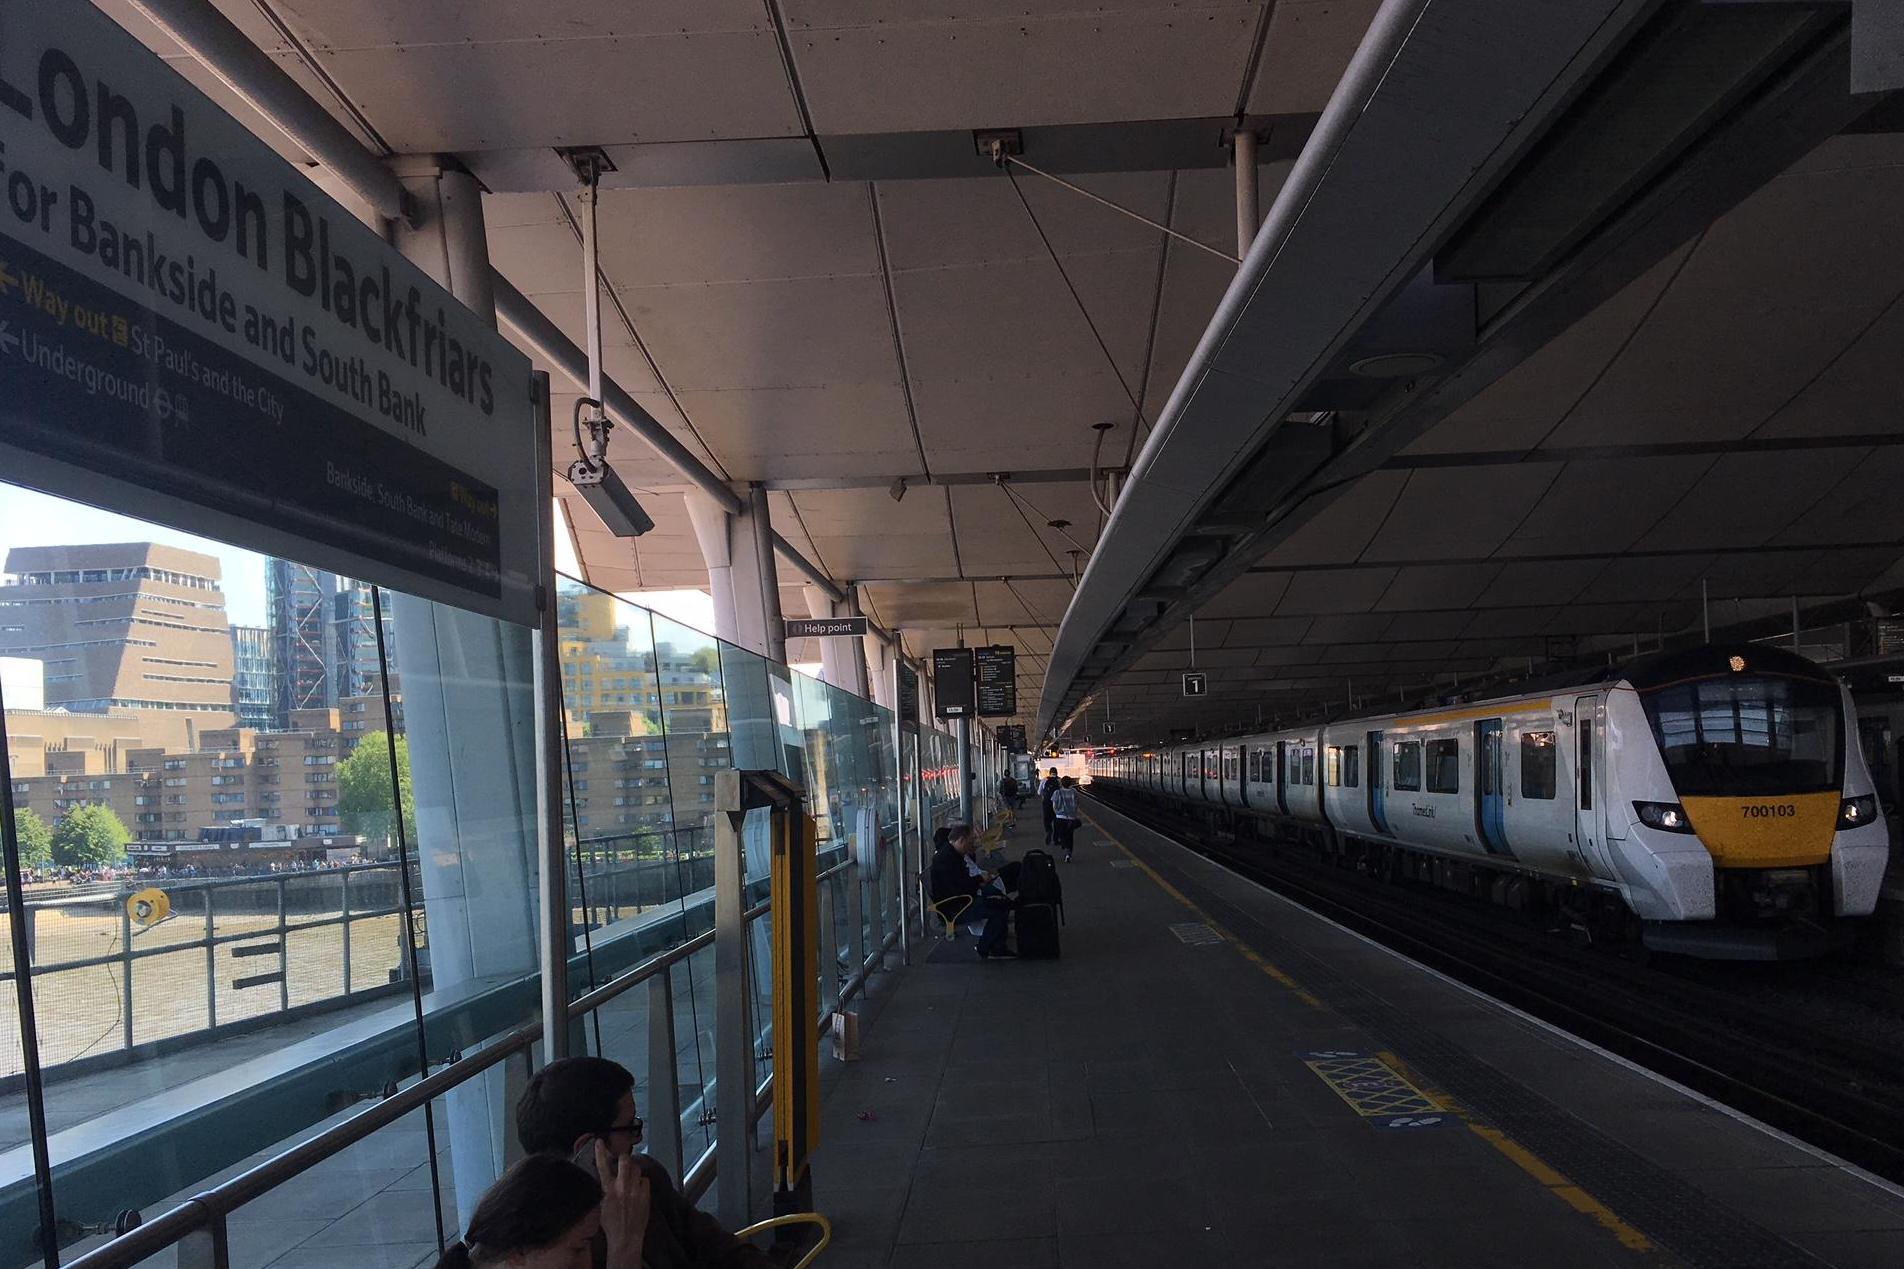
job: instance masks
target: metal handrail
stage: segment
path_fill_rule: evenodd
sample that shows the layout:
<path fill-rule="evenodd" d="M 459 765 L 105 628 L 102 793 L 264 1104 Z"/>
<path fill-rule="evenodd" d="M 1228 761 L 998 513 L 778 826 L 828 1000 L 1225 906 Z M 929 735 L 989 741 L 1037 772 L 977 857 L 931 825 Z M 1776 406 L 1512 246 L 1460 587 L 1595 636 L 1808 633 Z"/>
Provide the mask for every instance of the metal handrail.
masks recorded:
<path fill-rule="evenodd" d="M 544 1034 L 538 1021 L 509 1031 L 477 1050 L 327 1130 L 222 1183 L 196 1195 L 145 1224 L 65 1263 L 68 1269 L 127 1269 L 194 1234 L 217 1228 L 229 1214 L 504 1061 L 531 1048 Z M 715 933 L 711 928 L 672 948 L 648 958 L 567 1004 L 566 1015 L 572 1023 L 714 943 Z M 682 1190 L 692 1199 L 707 1191 L 714 1177 L 715 1147 L 712 1143 L 682 1176 Z M 864 987 L 867 970 L 863 965 L 841 990 L 834 1005 L 841 1007 Z M 771 1076 L 756 1089 L 754 1115 L 757 1121 L 771 1101 Z M 753 922 L 771 911 L 771 900 L 764 900 L 744 910 L 744 921 Z M 831 877 L 858 865 L 850 856 L 820 877 Z M 896 938 L 896 931 L 883 939 L 879 955 L 883 955 Z"/>

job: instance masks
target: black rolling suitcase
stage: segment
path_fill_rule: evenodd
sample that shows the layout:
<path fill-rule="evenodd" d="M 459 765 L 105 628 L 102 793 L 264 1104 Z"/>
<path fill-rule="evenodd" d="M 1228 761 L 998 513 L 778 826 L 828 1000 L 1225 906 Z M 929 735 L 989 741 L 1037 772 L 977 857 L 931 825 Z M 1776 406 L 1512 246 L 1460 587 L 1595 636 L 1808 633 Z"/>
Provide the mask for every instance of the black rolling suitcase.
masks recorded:
<path fill-rule="evenodd" d="M 1015 917 L 1017 926 L 1017 954 L 1022 959 L 1055 959 L 1060 957 L 1060 935 L 1057 909 L 1048 902 L 1018 907 Z"/>
<path fill-rule="evenodd" d="M 1026 852 L 1019 863 L 1015 888 L 1020 905 L 1050 904 L 1063 909 L 1062 884 L 1052 855 L 1046 851 L 1035 849 Z"/>

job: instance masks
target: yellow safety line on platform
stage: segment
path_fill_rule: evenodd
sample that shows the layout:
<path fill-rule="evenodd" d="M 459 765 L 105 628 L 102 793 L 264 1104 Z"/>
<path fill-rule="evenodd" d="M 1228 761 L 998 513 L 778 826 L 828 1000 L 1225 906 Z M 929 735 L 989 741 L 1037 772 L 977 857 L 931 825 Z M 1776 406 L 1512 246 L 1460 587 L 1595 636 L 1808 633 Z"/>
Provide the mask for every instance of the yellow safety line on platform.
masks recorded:
<path fill-rule="evenodd" d="M 1397 1054 L 1382 1050 L 1376 1056 L 1415 1088 L 1459 1118 L 1473 1132 L 1565 1204 L 1595 1220 L 1630 1250 L 1644 1254 L 1656 1250 L 1655 1243 L 1606 1205 L 1500 1129 L 1477 1122 L 1446 1093 L 1421 1079 Z M 1087 815 L 1087 820 L 1157 886 L 1199 918 L 1255 966 L 1313 1008 L 1327 1012 L 1329 1006 L 1215 920 L 1209 914 L 1131 850 L 1099 822 Z"/>
<path fill-rule="evenodd" d="M 1241 940 L 1135 854 L 1101 824 L 1087 816 L 1090 823 L 1156 885 L 1199 918 L 1214 932 L 1270 978 L 1296 995 L 1299 1000 L 1319 1011 L 1327 1011 L 1327 1006 L 1284 971 Z"/>

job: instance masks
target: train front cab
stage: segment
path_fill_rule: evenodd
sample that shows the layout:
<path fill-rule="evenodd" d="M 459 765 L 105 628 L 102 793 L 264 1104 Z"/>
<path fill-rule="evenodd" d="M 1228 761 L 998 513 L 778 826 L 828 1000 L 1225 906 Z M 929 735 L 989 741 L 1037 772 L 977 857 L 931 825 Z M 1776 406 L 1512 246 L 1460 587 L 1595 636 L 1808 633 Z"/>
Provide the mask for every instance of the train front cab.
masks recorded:
<path fill-rule="evenodd" d="M 1850 721 L 1855 716 L 1848 693 L 1836 679 L 1790 651 L 1747 643 L 1669 653 L 1634 666 L 1606 703 L 1608 749 L 1617 754 L 1607 832 L 1623 826 L 1641 850 L 1623 852 L 1630 862 L 1652 855 L 1682 856 L 1694 841 L 1704 853 L 1711 895 L 1701 910 L 1685 910 L 1672 926 L 1647 925 L 1647 943 L 1659 948 L 1757 959 L 1819 951 L 1849 931 L 1831 928 L 1834 918 L 1867 916 L 1874 910 L 1888 854 L 1888 833 Z"/>

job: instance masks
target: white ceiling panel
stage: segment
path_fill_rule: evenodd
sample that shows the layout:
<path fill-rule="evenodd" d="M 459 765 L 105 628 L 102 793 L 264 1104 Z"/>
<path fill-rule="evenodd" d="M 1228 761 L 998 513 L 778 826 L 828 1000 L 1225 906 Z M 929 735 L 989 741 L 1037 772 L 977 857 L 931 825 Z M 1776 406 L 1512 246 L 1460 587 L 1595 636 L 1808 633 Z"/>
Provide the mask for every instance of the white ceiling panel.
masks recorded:
<path fill-rule="evenodd" d="M 1501 556 L 1595 552 L 1618 553 L 1638 540 L 1703 477 L 1714 461 L 1711 457 L 1702 455 L 1569 462 L 1511 536 L 1499 549 Z"/>
<path fill-rule="evenodd" d="M 1526 450 L 1541 444 L 1589 389 L 1632 336 L 1691 248 L 1678 248 L 1418 438 L 1403 451 L 1410 454 Z"/>
<path fill-rule="evenodd" d="M 1609 562 L 1599 575 L 1575 599 L 1579 602 L 1616 603 L 1631 600 L 1660 600 L 1699 594 L 1699 579 L 1709 573 L 1715 561 L 1712 555 L 1695 554 L 1684 556 L 1645 557 L 1624 557 Z"/>
<path fill-rule="evenodd" d="M 1291 574 L 1287 589 L 1275 611 L 1282 616 L 1351 613 L 1372 610 L 1394 577 L 1396 570 L 1383 568 L 1331 569 Z"/>
<path fill-rule="evenodd" d="M 1642 548 L 1671 549 L 1733 548 L 1767 543 L 1821 499 L 1857 465 L 1863 451 L 1832 449 L 1778 453 L 1731 454 L 1722 458 L 1638 544 Z"/>
<path fill-rule="evenodd" d="M 1775 544 L 1878 542 L 1904 541 L 1904 499 L 1898 492 L 1904 485 L 1904 448 L 1858 450 L 1855 465 L 1842 482 L 1772 539 Z"/>
<path fill-rule="evenodd" d="M 1250 97 L 1248 111 L 1258 114 L 1321 112 L 1367 30 L 1381 0 L 1279 0 L 1273 12 L 1261 62 Z"/>
<path fill-rule="evenodd" d="M 1380 639 L 1392 620 L 1391 615 L 1384 613 L 1373 613 L 1339 616 L 1317 616 L 1302 641 L 1309 644 L 1357 643 Z"/>
<path fill-rule="evenodd" d="M 519 0 L 408 0 L 400 5 L 381 0 L 275 0 L 274 4 L 298 35 L 320 48 L 429 44 L 463 41 L 475 43 L 514 42 L 524 37 L 525 7 Z M 536 33 L 551 40 L 578 41 L 637 35 L 665 35 L 770 29 L 766 10 L 754 0 L 643 0 L 638 4 L 617 3 L 613 0 L 537 0 L 531 20 Z"/>
<path fill-rule="evenodd" d="M 679 392 L 681 404 L 735 479 L 877 476 L 917 471 L 918 459 L 902 392 L 896 383 L 845 383 L 816 387 L 739 389 Z"/>
<path fill-rule="evenodd" d="M 966 573 L 976 575 L 1070 572 L 1075 541 L 1089 549 L 1100 514 L 1085 483 L 1031 484 L 1018 493 L 1023 502 L 993 485 L 949 486 L 961 562 Z M 1072 522 L 1062 533 L 1047 526 L 1055 518 Z"/>
<path fill-rule="evenodd" d="M 738 185 L 602 191 L 601 200 L 601 258 L 603 268 L 619 288 L 633 288 L 695 282 L 727 282 L 876 274 L 880 268 L 868 187 L 857 183 L 802 182 L 778 185 Z"/>
<path fill-rule="evenodd" d="M 1020 468 L 1082 468 L 1088 464 L 1096 434 L 1091 430 L 1094 423 L 1128 418 L 1130 404 L 1100 360 L 1098 369 L 990 368 L 977 363 L 957 377 L 926 380 L 913 377 L 912 394 L 921 433 L 932 469 L 944 471 L 987 471 Z M 919 343 L 909 340 L 909 351 Z"/>
<path fill-rule="evenodd" d="M 1362 555 L 1363 559 L 1391 561 L 1440 559 L 1487 555 L 1500 545 L 1532 509 L 1559 471 L 1560 464 L 1522 464 L 1467 468 L 1429 468 L 1412 471 L 1385 522 Z"/>
<path fill-rule="evenodd" d="M 1481 606 L 1524 606 L 1567 603 L 1595 580 L 1605 567 L 1605 560 L 1567 560 L 1563 561 L 1510 562 L 1501 566 L 1489 585 L 1473 602 Z"/>
<path fill-rule="evenodd" d="M 876 276 L 804 278 L 736 284 L 695 284 L 617 289 L 639 331 L 673 386 L 679 390 L 714 390 L 739 387 L 816 387 L 838 382 L 897 381 L 898 374 L 883 291 Z"/>
<path fill-rule="evenodd" d="M 696 34 L 632 35 L 571 40 L 534 38 L 473 44 L 451 37 L 440 43 L 393 46 L 334 46 L 317 51 L 319 64 L 399 153 L 423 153 L 800 135 L 799 119 L 772 31 L 747 30 Z"/>
<path fill-rule="evenodd" d="M 1077 123 L 1108 119 L 1216 118 L 1233 112 L 1258 8 L 1252 3 L 1147 6 L 1124 10 L 1024 3 L 1002 13 L 896 20 L 888 7 L 879 22 L 857 5 L 830 12 L 831 5 L 796 1 L 787 5 L 794 59 L 818 133 L 860 133 Z"/>
<path fill-rule="evenodd" d="M 1302 617 L 1279 618 L 1269 617 L 1240 618 L 1230 622 L 1227 634 L 1223 642 L 1224 646 L 1262 646 L 1295 644 L 1302 642 L 1313 622 L 1312 618 Z"/>
<path fill-rule="evenodd" d="M 1636 337 L 1558 432 L 1553 443 L 1577 445 L 1736 437 L 1750 433 L 1828 366 L 1836 355 L 1904 290 L 1904 242 L 1895 231 L 1893 210 L 1904 197 L 1904 168 L 1863 167 L 1788 174 L 1772 181 L 1708 229 Z"/>
<path fill-rule="evenodd" d="M 1472 603 L 1499 572 L 1499 565 L 1484 562 L 1458 565 L 1415 565 L 1395 570 L 1392 581 L 1375 606 L 1379 611 L 1397 611 L 1462 607 Z"/>
<path fill-rule="evenodd" d="M 797 491 L 792 497 L 825 567 L 832 576 L 844 579 L 887 576 L 912 577 L 951 576 L 958 570 L 943 498 L 931 496 L 913 496 L 895 505 L 881 488 Z M 968 614 L 972 603 L 969 588 L 962 584 Z"/>
<path fill-rule="evenodd" d="M 1273 614 L 1289 589 L 1291 574 L 1247 572 L 1237 577 L 1211 600 L 1199 609 L 1200 615 L 1212 617 L 1266 617 Z"/>
<path fill-rule="evenodd" d="M 1415 646 L 1417 642 L 1453 639 L 1459 635 L 1470 619 L 1470 613 L 1465 609 L 1425 612 L 1402 612 L 1394 615 L 1387 631 L 1387 637 L 1392 641 L 1407 641 L 1407 650 L 1414 655 L 1427 655 Z"/>
<path fill-rule="evenodd" d="M 1049 259 L 899 273 L 892 280 L 909 372 L 921 386 L 992 370 L 1029 372 L 1084 381 L 1099 379 L 1125 404 L 1119 414 L 1128 418 L 1129 405 L 1117 376 L 1134 385 L 1140 373 L 1155 285 L 1155 268 L 1131 268 L 1123 255 L 1078 258 L 1065 265 L 1091 319 L 1087 322 Z M 1092 334 L 1093 324 L 1118 361 L 1115 372 Z"/>
<path fill-rule="evenodd" d="M 879 183 L 878 198 L 889 263 L 896 272 L 1014 261 L 1047 260 L 1040 228 L 1060 258 L 1076 256 L 1155 254 L 1165 240 L 1155 230 L 1036 176 L 1020 172 L 1016 179 L 1037 222 L 1030 218 L 1003 172 L 992 178 Z M 1067 175 L 1065 179 L 1144 217 L 1161 222 L 1169 215 L 1168 172 Z"/>
<path fill-rule="evenodd" d="M 1893 433 L 1904 427 L 1904 416 L 1888 405 L 1904 399 L 1904 359 L 1897 352 L 1904 344 L 1904 302 L 1896 301 L 1836 360 L 1752 435 L 1758 438 Z"/>
<path fill-rule="evenodd" d="M 1409 479 L 1409 473 L 1397 471 L 1377 471 L 1361 478 L 1294 531 L 1260 561 L 1266 567 L 1349 563 L 1357 559 L 1382 525 Z"/>

